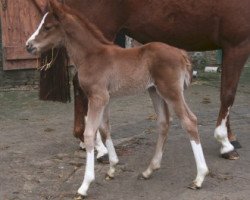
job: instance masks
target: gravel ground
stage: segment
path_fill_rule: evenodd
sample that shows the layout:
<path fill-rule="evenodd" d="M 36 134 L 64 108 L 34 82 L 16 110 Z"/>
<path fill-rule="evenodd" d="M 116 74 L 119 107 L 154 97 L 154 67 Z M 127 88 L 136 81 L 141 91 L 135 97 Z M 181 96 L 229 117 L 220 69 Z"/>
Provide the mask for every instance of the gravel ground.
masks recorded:
<path fill-rule="evenodd" d="M 186 91 L 186 100 L 198 118 L 201 137 L 205 155 L 210 170 L 210 174 L 206 179 L 201 190 L 195 191 L 186 188 L 195 177 L 196 169 L 190 145 L 187 136 L 181 128 L 178 120 L 174 116 L 162 163 L 162 168 L 154 174 L 150 180 L 145 181 L 137 180 L 138 174 L 145 169 L 150 160 L 154 150 L 157 134 L 151 101 L 146 93 L 113 100 L 111 107 L 111 117 L 112 133 L 120 161 L 115 179 L 111 181 L 105 181 L 104 176 L 109 166 L 96 163 L 96 180 L 91 186 L 88 199 L 113 200 L 225 200 L 250 200 L 250 136 L 249 132 L 250 126 L 250 68 L 246 67 L 240 83 L 235 104 L 232 110 L 231 121 L 232 127 L 243 147 L 239 151 L 240 159 L 236 161 L 228 161 L 219 157 L 219 145 L 213 137 L 213 133 L 219 108 L 219 74 L 201 74 L 199 79 Z M 73 121 L 73 103 L 66 104 L 38 101 L 36 89 L 26 91 L 0 91 L 0 200 L 47 200 L 51 199 L 62 200 L 72 199 L 82 181 L 84 173 L 85 155 L 84 151 L 79 150 L 78 141 L 72 137 Z"/>

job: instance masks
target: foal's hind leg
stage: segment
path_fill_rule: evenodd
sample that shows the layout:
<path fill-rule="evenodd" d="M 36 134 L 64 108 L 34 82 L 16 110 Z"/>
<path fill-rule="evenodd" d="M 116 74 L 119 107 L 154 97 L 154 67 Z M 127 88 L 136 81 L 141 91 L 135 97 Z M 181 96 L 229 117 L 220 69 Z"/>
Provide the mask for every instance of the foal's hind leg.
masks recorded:
<path fill-rule="evenodd" d="M 148 167 L 142 174 L 142 178 L 146 179 L 150 178 L 151 174 L 156 170 L 160 168 L 161 164 L 162 157 L 165 144 L 169 127 L 169 112 L 168 107 L 164 100 L 158 95 L 155 88 L 151 86 L 148 90 L 154 106 L 155 111 L 157 115 L 157 121 L 159 132 L 158 140 L 157 143 L 155 153 Z"/>
<path fill-rule="evenodd" d="M 193 114 L 185 102 L 183 95 L 183 94 L 180 95 L 176 97 L 178 98 L 171 99 L 170 97 L 170 102 L 173 106 L 173 108 L 178 117 L 181 121 L 182 126 L 186 131 L 189 135 L 191 144 L 195 159 L 197 170 L 197 174 L 196 178 L 193 182 L 189 187 L 192 189 L 196 189 L 201 188 L 201 186 L 203 182 L 205 177 L 208 173 L 208 169 L 205 160 L 202 148 L 200 141 L 199 132 L 198 134 L 197 120 L 196 116 Z"/>
<path fill-rule="evenodd" d="M 197 170 L 197 175 L 190 188 L 195 189 L 200 188 L 203 182 L 205 177 L 208 173 L 208 169 L 205 160 L 202 148 L 198 131 L 197 123 L 197 119 L 195 115 L 190 110 L 185 102 L 185 100 L 183 94 L 183 89 L 175 85 L 161 84 L 158 85 L 158 90 L 160 94 L 164 99 L 167 102 L 172 106 L 177 116 L 181 121 L 182 126 L 186 131 L 189 135 L 191 144 L 195 159 Z"/>

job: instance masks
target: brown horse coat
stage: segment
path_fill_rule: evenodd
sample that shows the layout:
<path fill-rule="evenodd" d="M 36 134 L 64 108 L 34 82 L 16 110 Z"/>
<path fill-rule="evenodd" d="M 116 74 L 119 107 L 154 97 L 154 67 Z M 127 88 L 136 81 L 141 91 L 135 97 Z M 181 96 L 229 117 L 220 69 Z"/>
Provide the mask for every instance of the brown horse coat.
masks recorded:
<path fill-rule="evenodd" d="M 197 168 L 197 175 L 190 187 L 194 189 L 200 188 L 208 171 L 202 149 L 198 132 L 196 116 L 191 111 L 184 100 L 184 85 L 188 86 L 191 79 L 191 65 L 186 53 L 181 50 L 162 43 L 153 42 L 137 48 L 129 49 L 123 49 L 107 41 L 100 31 L 85 18 L 80 17 L 78 14 L 68 7 L 62 5 L 55 0 L 50 0 L 51 4 L 50 12 L 45 14 L 38 28 L 28 40 L 26 44 L 27 50 L 33 54 L 41 53 L 50 48 L 54 48 L 60 45 L 65 45 L 70 57 L 75 64 L 78 72 L 78 77 L 81 88 L 88 99 L 88 107 L 86 123 L 86 127 L 84 131 L 84 140 L 86 145 L 87 155 L 85 174 L 83 182 L 78 191 L 81 200 L 82 196 L 86 196 L 90 183 L 95 179 L 94 168 L 94 153 L 95 137 L 98 130 L 99 129 L 106 141 L 109 156 L 110 168 L 107 174 L 110 178 L 114 178 L 115 167 L 118 162 L 118 158 L 116 154 L 110 134 L 109 115 L 109 99 L 114 95 L 125 95 L 147 89 L 153 102 L 157 117 L 159 131 L 159 135 L 154 156 L 148 167 L 142 174 L 142 178 L 149 178 L 153 171 L 160 168 L 163 151 L 167 136 L 169 125 L 169 115 L 168 106 L 172 107 L 184 128 L 189 136 L 195 159 Z"/>
<path fill-rule="evenodd" d="M 236 137 L 232 132 L 230 127 L 228 110 L 233 104 L 240 75 L 243 67 L 250 53 L 250 1 L 246 0 L 239 1 L 235 0 L 228 1 L 224 0 L 217 1 L 213 0 L 209 1 L 205 0 L 196 1 L 192 0 L 189 1 L 185 0 L 142 0 L 138 1 L 130 0 L 110 0 L 106 1 L 92 0 L 65 0 L 66 4 L 77 10 L 85 16 L 101 30 L 108 39 L 113 40 L 117 32 L 122 29 L 126 31 L 128 35 L 143 43 L 154 41 L 160 41 L 189 50 L 207 50 L 222 49 L 223 53 L 221 92 L 221 105 L 216 127 L 222 127 L 222 120 L 226 118 L 226 127 L 221 128 L 227 133 L 215 131 L 215 136 L 222 144 L 221 154 L 229 153 L 228 158 L 237 160 L 238 156 L 235 152 L 231 153 L 233 146 L 228 142 L 227 136 L 231 141 L 235 141 Z M 78 138 L 83 132 L 84 128 L 83 117 L 84 109 L 87 105 L 87 102 L 81 101 L 85 97 L 76 95 L 77 103 L 75 110 L 75 134 Z M 73 83 L 77 88 L 77 81 Z"/>

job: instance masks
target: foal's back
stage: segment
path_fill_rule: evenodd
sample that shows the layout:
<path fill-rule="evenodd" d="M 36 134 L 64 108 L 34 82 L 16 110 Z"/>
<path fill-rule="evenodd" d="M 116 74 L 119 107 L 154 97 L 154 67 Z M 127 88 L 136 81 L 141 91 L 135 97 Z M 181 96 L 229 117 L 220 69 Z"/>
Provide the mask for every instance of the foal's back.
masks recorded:
<path fill-rule="evenodd" d="M 109 57 L 112 69 L 112 78 L 110 81 L 110 90 L 111 94 L 116 95 L 121 95 L 127 93 L 134 93 L 139 91 L 143 91 L 153 85 L 159 80 L 164 80 L 169 81 L 169 83 L 179 79 L 183 71 L 191 71 L 191 66 L 187 54 L 183 50 L 161 43 L 157 42 L 153 42 L 142 46 L 128 49 L 124 49 L 117 46 L 110 46 L 108 56 Z"/>

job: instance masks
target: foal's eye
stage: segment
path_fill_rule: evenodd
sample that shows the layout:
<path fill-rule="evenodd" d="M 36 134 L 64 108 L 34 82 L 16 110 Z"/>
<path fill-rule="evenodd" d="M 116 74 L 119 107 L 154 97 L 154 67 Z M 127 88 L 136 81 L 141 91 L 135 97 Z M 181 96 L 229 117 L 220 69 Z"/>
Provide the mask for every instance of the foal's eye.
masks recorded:
<path fill-rule="evenodd" d="M 44 30 L 47 31 L 51 30 L 52 27 L 50 26 L 46 26 L 45 25 Z"/>

